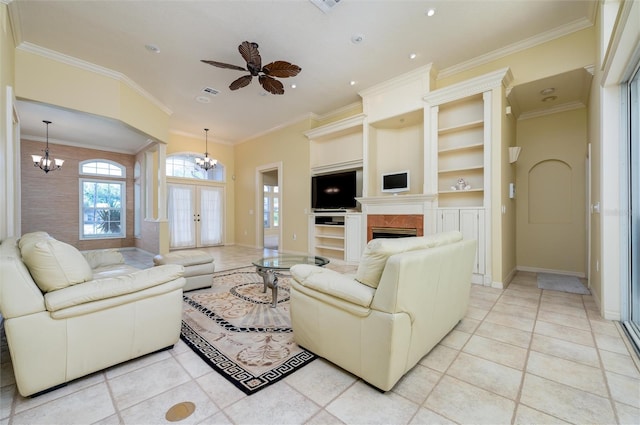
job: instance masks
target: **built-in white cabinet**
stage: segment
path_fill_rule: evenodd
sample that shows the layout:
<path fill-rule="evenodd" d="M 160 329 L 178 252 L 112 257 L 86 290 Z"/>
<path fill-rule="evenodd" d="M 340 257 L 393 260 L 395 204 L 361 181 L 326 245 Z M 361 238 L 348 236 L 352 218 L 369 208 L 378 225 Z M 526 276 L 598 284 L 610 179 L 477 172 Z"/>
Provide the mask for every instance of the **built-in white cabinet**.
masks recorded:
<path fill-rule="evenodd" d="M 362 214 L 358 213 L 314 213 L 309 216 L 309 252 L 315 255 L 329 258 L 342 260 L 353 263 L 358 262 L 362 253 Z"/>
<path fill-rule="evenodd" d="M 484 283 L 482 276 L 486 273 L 486 245 L 485 222 L 485 210 L 481 208 L 439 208 L 436 213 L 436 227 L 438 233 L 449 231 L 460 231 L 466 240 L 476 240 L 477 244 L 476 253 L 476 259 L 473 271 L 474 275 L 473 283 Z"/>

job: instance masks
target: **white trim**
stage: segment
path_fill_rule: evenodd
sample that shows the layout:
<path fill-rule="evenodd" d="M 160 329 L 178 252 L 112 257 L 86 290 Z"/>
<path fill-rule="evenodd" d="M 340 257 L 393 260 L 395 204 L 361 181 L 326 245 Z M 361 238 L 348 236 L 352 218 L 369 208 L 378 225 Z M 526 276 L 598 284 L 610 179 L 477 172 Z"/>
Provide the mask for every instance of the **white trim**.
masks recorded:
<path fill-rule="evenodd" d="M 352 103 L 331 111 L 327 113 L 323 114 L 313 114 L 313 119 L 318 121 L 322 121 L 327 120 L 352 110 L 358 108 L 362 109 L 362 101 L 357 101 Z"/>
<path fill-rule="evenodd" d="M 517 266 L 516 269 L 518 271 L 532 272 L 539 273 L 546 273 L 563 275 L 568 276 L 574 276 L 580 278 L 585 278 L 585 272 L 579 272 L 563 270 L 550 269 L 534 267 L 522 266 Z"/>
<path fill-rule="evenodd" d="M 173 112 L 156 98 L 128 77 L 122 73 L 76 58 L 27 42 L 22 42 L 15 48 L 23 51 L 38 55 L 68 65 L 95 73 L 121 82 L 125 84 L 152 103 L 168 115 L 171 116 Z"/>
<path fill-rule="evenodd" d="M 79 177 L 79 240 L 92 240 L 115 239 L 124 239 L 127 237 L 126 220 L 126 208 L 127 202 L 126 197 L 127 185 L 125 180 L 107 180 L 99 177 L 105 177 L 103 176 L 97 176 L 92 178 Z M 120 220 L 121 234 L 109 236 L 109 235 L 86 236 L 84 233 L 84 197 L 83 184 L 86 182 L 98 183 L 117 184 L 121 186 L 120 201 Z"/>
<path fill-rule="evenodd" d="M 466 97 L 478 94 L 501 86 L 508 87 L 514 79 L 510 68 L 503 68 L 495 71 L 448 86 L 433 91 L 424 96 L 423 100 L 432 106 L 454 101 Z"/>
<path fill-rule="evenodd" d="M 264 196 L 262 174 L 268 171 L 277 170 L 278 176 L 279 198 L 279 209 L 281 213 L 283 209 L 284 198 L 283 183 L 283 161 L 261 165 L 256 167 L 255 182 L 255 187 L 256 197 L 254 213 L 256 223 L 255 246 L 259 248 L 264 248 L 264 242 L 263 209 L 263 194 Z M 280 214 L 280 222 L 278 228 L 279 235 L 278 246 L 278 250 L 282 249 L 283 237 L 283 231 L 282 214 Z"/>
<path fill-rule="evenodd" d="M 307 120 L 315 119 L 314 116 L 316 114 L 309 113 L 305 113 L 305 114 L 279 124 L 263 131 L 250 136 L 239 141 L 234 143 L 234 145 L 244 144 L 242 143 L 248 142 L 260 137 L 268 134 L 277 130 L 282 129 L 294 124 Z"/>
<path fill-rule="evenodd" d="M 177 135 L 196 139 L 200 139 L 202 135 L 195 135 L 195 134 L 184 131 L 178 130 L 169 130 L 169 133 Z M 212 142 L 217 144 L 230 145 L 234 145 L 234 143 L 230 141 L 226 140 L 219 139 L 212 137 Z"/>
<path fill-rule="evenodd" d="M 579 101 L 575 101 L 571 102 L 565 103 L 552 108 L 534 111 L 526 112 L 522 114 L 518 117 L 518 120 L 525 120 L 529 119 L 536 118 L 557 113 L 569 111 L 588 107 L 583 102 Z"/>
<path fill-rule="evenodd" d="M 415 81 L 419 78 L 426 77 L 424 76 L 430 77 L 434 68 L 432 63 L 428 64 L 373 86 L 358 92 L 359 95 L 364 98 L 369 96 L 387 92 L 391 90 Z"/>
<path fill-rule="evenodd" d="M 366 117 L 366 114 L 360 114 L 350 117 L 328 124 L 309 130 L 303 133 L 307 138 L 311 139 L 315 139 L 341 131 L 362 126 Z"/>
<path fill-rule="evenodd" d="M 438 74 L 437 79 L 443 79 L 459 73 L 464 72 L 507 56 L 542 44 L 568 35 L 586 28 L 593 26 L 592 20 L 585 18 L 581 18 L 572 22 L 549 31 L 541 33 L 524 40 L 493 51 L 488 53 L 441 70 Z"/>
<path fill-rule="evenodd" d="M 93 158 L 85 160 L 78 162 L 78 174 L 82 176 L 88 176 L 96 178 L 96 177 L 101 178 L 105 177 L 115 179 L 126 179 L 126 166 L 115 161 L 102 158 Z M 116 175 L 95 173 L 83 172 L 83 166 L 86 165 L 92 164 L 95 163 L 106 163 L 119 169 L 122 174 L 118 176 Z"/>

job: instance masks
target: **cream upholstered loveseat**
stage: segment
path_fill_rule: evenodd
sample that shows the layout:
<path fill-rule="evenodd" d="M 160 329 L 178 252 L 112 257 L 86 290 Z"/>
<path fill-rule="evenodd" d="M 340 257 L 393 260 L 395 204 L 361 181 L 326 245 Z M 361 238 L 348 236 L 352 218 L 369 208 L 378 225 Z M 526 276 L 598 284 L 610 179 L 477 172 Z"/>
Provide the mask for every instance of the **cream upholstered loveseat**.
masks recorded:
<path fill-rule="evenodd" d="M 178 340 L 181 326 L 183 274 L 183 266 L 169 265 L 140 270 L 124 264 L 122 254 L 116 250 L 93 251 L 83 254 L 70 245 L 58 241 L 43 232 L 33 232 L 19 239 L 9 238 L 0 244 L 0 307 L 19 394 L 26 396 L 32 395 L 105 368 L 174 345 Z"/>
<path fill-rule="evenodd" d="M 347 370 L 383 391 L 390 390 L 401 377 L 413 367 L 465 316 L 469 301 L 471 276 L 475 253 L 475 241 L 463 240 L 460 232 L 449 232 L 431 236 L 393 239 L 373 239 L 366 247 L 355 276 L 347 275 L 329 269 L 308 265 L 296 265 L 291 268 L 292 279 L 290 310 L 294 339 L 299 345 Z"/>

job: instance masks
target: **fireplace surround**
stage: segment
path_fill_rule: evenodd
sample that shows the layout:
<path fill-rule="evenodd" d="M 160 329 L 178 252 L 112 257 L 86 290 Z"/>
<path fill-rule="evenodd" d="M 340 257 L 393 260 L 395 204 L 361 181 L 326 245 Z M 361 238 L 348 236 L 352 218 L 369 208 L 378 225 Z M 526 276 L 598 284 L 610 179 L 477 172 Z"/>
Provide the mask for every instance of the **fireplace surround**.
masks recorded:
<path fill-rule="evenodd" d="M 375 237 L 392 237 L 415 236 L 424 236 L 424 216 L 421 214 L 369 214 L 367 217 L 367 242 L 371 240 Z"/>

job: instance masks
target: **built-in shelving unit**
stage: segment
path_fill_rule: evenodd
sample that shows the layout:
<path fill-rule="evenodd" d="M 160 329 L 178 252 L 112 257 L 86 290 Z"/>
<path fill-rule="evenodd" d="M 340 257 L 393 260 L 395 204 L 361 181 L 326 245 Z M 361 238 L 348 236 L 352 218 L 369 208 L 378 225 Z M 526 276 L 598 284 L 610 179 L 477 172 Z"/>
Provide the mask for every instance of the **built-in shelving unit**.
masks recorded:
<path fill-rule="evenodd" d="M 457 99 L 437 106 L 437 163 L 438 167 L 437 188 L 439 197 L 438 205 L 442 207 L 465 206 L 483 206 L 485 163 L 484 149 L 485 145 L 484 134 L 485 119 L 483 98 L 481 93 L 461 99 Z M 463 179 L 470 189 L 456 190 L 457 179 Z"/>

